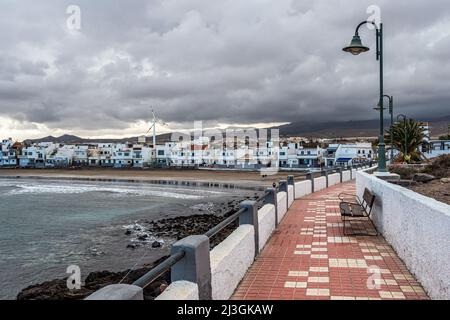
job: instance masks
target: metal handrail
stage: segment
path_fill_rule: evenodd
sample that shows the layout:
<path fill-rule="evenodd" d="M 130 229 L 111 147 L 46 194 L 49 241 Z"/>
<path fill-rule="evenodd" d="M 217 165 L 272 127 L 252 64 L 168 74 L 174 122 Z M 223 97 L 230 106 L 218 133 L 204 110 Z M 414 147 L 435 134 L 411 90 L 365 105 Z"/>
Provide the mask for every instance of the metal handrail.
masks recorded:
<path fill-rule="evenodd" d="M 209 238 L 213 237 L 215 235 L 221 231 L 226 227 L 232 223 L 234 221 L 246 210 L 245 208 L 241 208 L 241 209 L 218 224 L 217 225 L 206 232 L 205 235 L 206 236 Z"/>
<path fill-rule="evenodd" d="M 142 288 L 146 287 L 149 285 L 167 271 L 174 265 L 182 259 L 185 255 L 185 251 L 181 251 L 173 254 L 144 275 L 132 284 Z M 238 218 L 242 214 L 247 210 L 245 208 L 241 208 L 241 209 L 218 224 L 214 227 L 207 231 L 205 234 L 208 238 L 212 238 Z M 263 196 L 262 196 L 255 201 L 259 202 L 265 199 L 265 198 L 270 192 L 266 191 Z"/>
<path fill-rule="evenodd" d="M 206 232 L 207 233 L 203 234 L 209 238 L 211 238 L 216 235 L 221 231 L 228 226 L 238 218 L 239 218 L 241 214 L 245 212 L 246 208 L 242 208 L 224 220 Z M 267 190 L 262 196 L 258 198 L 255 202 L 258 203 L 264 200 L 269 193 Z"/>
<path fill-rule="evenodd" d="M 267 191 L 263 194 L 265 195 L 260 196 L 256 201 L 256 203 L 259 203 L 264 201 L 269 194 L 271 192 Z"/>
<path fill-rule="evenodd" d="M 149 285 L 158 278 L 165 272 L 167 271 L 174 265 L 186 256 L 184 251 L 180 251 L 173 254 L 144 275 L 133 283 L 133 285 L 143 288 L 143 289 Z"/>

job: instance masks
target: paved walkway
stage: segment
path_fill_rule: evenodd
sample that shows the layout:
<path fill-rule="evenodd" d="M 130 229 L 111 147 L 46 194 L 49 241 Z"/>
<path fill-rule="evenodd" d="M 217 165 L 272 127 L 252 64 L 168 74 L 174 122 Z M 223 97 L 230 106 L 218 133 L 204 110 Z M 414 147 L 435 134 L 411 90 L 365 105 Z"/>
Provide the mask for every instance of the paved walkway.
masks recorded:
<path fill-rule="evenodd" d="M 343 235 L 337 195 L 342 192 L 356 193 L 354 181 L 332 187 L 295 201 L 288 213 L 238 287 L 232 299 L 271 299 L 275 300 L 330 299 L 428 299 L 427 295 L 383 237 L 347 237 Z M 374 230 L 368 222 L 352 224 L 352 228 Z"/>

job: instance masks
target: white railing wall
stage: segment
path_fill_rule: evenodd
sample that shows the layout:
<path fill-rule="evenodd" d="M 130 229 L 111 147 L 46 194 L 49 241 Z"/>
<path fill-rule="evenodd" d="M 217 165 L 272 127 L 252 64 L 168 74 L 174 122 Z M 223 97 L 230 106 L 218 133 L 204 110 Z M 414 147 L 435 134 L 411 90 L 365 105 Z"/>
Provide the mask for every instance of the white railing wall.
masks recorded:
<path fill-rule="evenodd" d="M 326 178 L 327 177 L 323 176 L 314 179 L 314 191 L 316 192 L 324 189 L 327 188 L 326 182 Z"/>
<path fill-rule="evenodd" d="M 276 217 L 275 213 L 276 207 L 272 204 L 266 204 L 258 211 L 259 223 L 259 246 L 260 250 L 262 250 L 276 227 Z"/>
<path fill-rule="evenodd" d="M 295 185 L 295 199 L 298 199 L 307 195 L 311 193 L 312 191 L 312 185 L 310 180 L 305 180 L 307 181 L 296 182 Z"/>
<path fill-rule="evenodd" d="M 356 177 L 357 194 L 361 197 L 366 187 L 376 198 L 372 215 L 372 219 L 377 228 L 383 235 L 416 278 L 420 282 L 431 298 L 450 300 L 450 206 L 397 185 L 387 182 L 365 172 L 357 172 Z"/>
<path fill-rule="evenodd" d="M 286 200 L 287 195 L 286 192 L 278 192 L 277 196 L 278 214 L 278 221 L 277 223 L 281 222 L 281 221 L 286 213 L 288 208 L 287 207 L 287 198 Z"/>
<path fill-rule="evenodd" d="M 242 225 L 229 236 L 212 250 L 210 254 L 211 268 L 211 278 L 212 300 L 224 300 L 229 299 L 249 268 L 253 263 L 255 255 L 255 246 L 254 227 L 251 225 Z"/>

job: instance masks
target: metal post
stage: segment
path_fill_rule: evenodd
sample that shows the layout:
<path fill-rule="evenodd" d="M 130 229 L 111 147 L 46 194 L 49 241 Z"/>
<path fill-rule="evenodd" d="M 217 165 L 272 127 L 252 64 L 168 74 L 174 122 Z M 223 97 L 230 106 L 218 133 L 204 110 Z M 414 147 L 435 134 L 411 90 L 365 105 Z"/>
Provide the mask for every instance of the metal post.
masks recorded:
<path fill-rule="evenodd" d="M 255 247 L 255 258 L 259 253 L 259 230 L 258 211 L 256 207 L 256 202 L 254 201 L 243 201 L 240 205 L 241 210 L 243 207 L 246 211 L 242 213 L 239 218 L 239 224 L 241 225 L 248 224 L 253 225 L 254 229 Z"/>
<path fill-rule="evenodd" d="M 311 193 L 314 193 L 314 174 L 312 173 L 308 173 L 307 176 L 307 180 L 308 178 L 311 182 Z"/>
<path fill-rule="evenodd" d="M 394 153 L 394 148 L 393 131 L 393 121 L 394 113 L 393 106 L 394 102 L 393 101 L 394 97 L 392 95 L 390 98 L 390 106 L 391 124 L 391 135 L 390 139 L 391 145 L 391 150 L 390 155 L 391 153 L 391 160 L 390 158 L 391 163 L 389 164 L 393 165 Z"/>
<path fill-rule="evenodd" d="M 384 93 L 383 79 L 384 75 L 383 64 L 383 25 L 381 22 L 380 26 L 377 30 L 377 42 L 379 46 L 379 50 L 378 54 L 380 63 L 380 134 L 379 139 L 378 172 L 386 172 L 385 146 L 384 137 L 384 120 L 383 109 L 384 103 L 383 99 Z"/>
<path fill-rule="evenodd" d="M 337 170 L 340 175 L 340 183 L 344 182 L 343 181 L 343 172 L 342 168 L 338 168 Z"/>
<path fill-rule="evenodd" d="M 280 180 L 279 184 L 279 188 L 280 192 L 286 192 L 286 209 L 290 208 L 289 207 L 288 194 L 288 188 L 287 181 L 285 180 Z"/>
<path fill-rule="evenodd" d="M 326 188 L 330 187 L 329 186 L 328 179 L 328 171 L 326 170 L 322 171 L 321 172 L 321 176 L 325 176 L 326 178 Z"/>
<path fill-rule="evenodd" d="M 278 226 L 278 211 L 277 198 L 277 194 L 275 189 L 273 188 L 270 188 L 266 189 L 267 194 L 268 193 L 265 198 L 265 202 L 271 204 L 273 204 L 275 207 L 275 226 Z"/>
<path fill-rule="evenodd" d="M 171 253 L 174 254 L 180 251 L 184 251 L 186 256 L 173 266 L 171 270 L 171 278 L 172 282 L 183 280 L 192 282 L 198 284 L 199 296 L 199 300 L 211 300 L 212 298 L 210 259 L 210 247 L 209 238 L 204 235 L 192 235 L 194 236 L 189 236 L 173 244 Z"/>
<path fill-rule="evenodd" d="M 293 175 L 289 175 L 291 176 L 288 176 L 288 185 L 292 185 L 293 187 L 293 196 L 295 200 L 295 179 Z"/>
<path fill-rule="evenodd" d="M 406 157 L 407 153 L 407 137 L 406 122 L 406 117 L 404 117 L 404 124 L 405 140 L 405 145 L 404 158 Z"/>

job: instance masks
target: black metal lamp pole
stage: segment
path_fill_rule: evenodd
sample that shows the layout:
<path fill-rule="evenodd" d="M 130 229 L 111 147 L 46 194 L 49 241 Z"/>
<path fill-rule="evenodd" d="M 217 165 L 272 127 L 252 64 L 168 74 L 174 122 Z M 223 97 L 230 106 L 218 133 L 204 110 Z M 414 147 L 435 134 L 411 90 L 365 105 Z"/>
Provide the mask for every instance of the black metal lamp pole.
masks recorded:
<path fill-rule="evenodd" d="M 376 32 L 376 44 L 377 48 L 376 55 L 377 61 L 381 62 L 380 63 L 380 90 L 379 101 L 380 123 L 379 143 L 378 154 L 378 171 L 383 172 L 387 172 L 386 165 L 385 149 L 384 132 L 384 117 L 383 113 L 384 109 L 383 102 L 384 91 L 383 84 L 383 25 L 384 24 L 380 23 L 379 28 L 376 23 L 372 21 L 363 21 L 358 25 L 356 29 L 355 34 L 351 42 L 350 46 L 343 48 L 344 51 L 351 53 L 354 55 L 358 55 L 361 53 L 369 51 L 369 47 L 363 46 L 359 35 L 359 31 L 360 27 L 366 24 L 371 24 L 375 26 Z"/>
<path fill-rule="evenodd" d="M 394 97 L 393 96 L 385 95 L 382 97 L 387 98 L 388 98 L 389 102 L 389 106 L 390 122 L 390 145 L 391 143 L 390 158 L 391 162 L 393 161 L 394 155 L 393 133 L 393 124 L 394 120 L 393 101 Z M 378 108 L 374 108 L 377 109 L 378 111 Z"/>
<path fill-rule="evenodd" d="M 406 157 L 407 153 L 407 139 L 406 122 L 407 119 L 406 115 L 402 114 L 398 114 L 400 115 L 397 115 L 397 122 L 399 122 L 399 118 L 403 118 L 404 126 L 405 143 L 404 150 L 404 158 Z"/>

